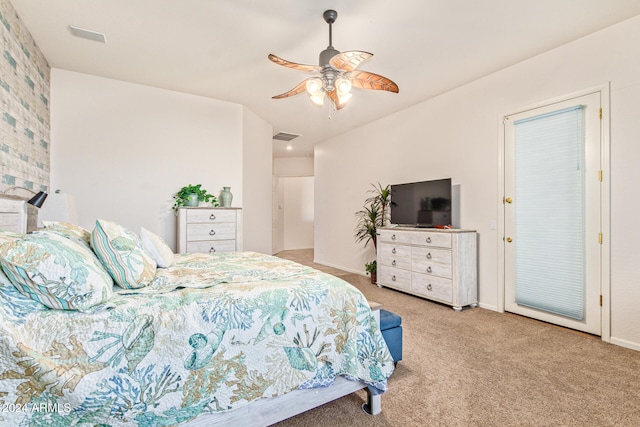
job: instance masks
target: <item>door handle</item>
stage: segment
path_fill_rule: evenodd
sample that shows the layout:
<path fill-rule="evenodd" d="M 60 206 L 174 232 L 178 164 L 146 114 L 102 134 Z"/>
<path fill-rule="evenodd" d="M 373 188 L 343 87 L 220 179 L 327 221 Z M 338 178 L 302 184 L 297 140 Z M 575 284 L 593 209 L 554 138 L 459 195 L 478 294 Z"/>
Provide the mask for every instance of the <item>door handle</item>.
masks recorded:
<path fill-rule="evenodd" d="M 513 198 L 508 197 L 506 199 L 505 197 L 505 202 L 511 204 L 513 200 L 511 199 Z"/>
<path fill-rule="evenodd" d="M 513 241 L 512 238 L 508 237 L 507 236 L 506 240 L 509 244 L 510 243 Z"/>

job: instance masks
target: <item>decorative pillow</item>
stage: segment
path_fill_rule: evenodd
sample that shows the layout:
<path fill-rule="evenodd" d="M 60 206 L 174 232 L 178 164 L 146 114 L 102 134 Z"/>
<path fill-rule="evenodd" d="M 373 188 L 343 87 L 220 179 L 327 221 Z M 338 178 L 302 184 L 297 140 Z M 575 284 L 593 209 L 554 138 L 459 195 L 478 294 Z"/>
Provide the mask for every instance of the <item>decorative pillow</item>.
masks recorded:
<path fill-rule="evenodd" d="M 77 225 L 69 223 L 56 221 L 43 221 L 44 231 L 55 233 L 78 242 L 90 249 L 90 241 L 91 233 L 85 229 Z"/>
<path fill-rule="evenodd" d="M 90 250 L 71 240 L 55 234 L 42 233 L 26 235 L 23 239 L 2 245 L 0 249 L 0 262 L 7 276 L 15 287 L 23 294 L 51 308 L 57 309 L 85 311 L 94 306 L 106 302 L 113 294 L 113 281 Z"/>
<path fill-rule="evenodd" d="M 141 226 L 140 237 L 143 245 L 149 252 L 155 260 L 159 268 L 166 268 L 172 265 L 174 261 L 174 254 L 170 247 L 167 245 L 161 237 L 145 228 Z"/>
<path fill-rule="evenodd" d="M 119 286 L 126 289 L 142 288 L 148 285 L 155 276 L 157 265 L 154 259 L 143 246 L 138 236 L 134 233 L 122 226 L 113 222 L 97 219 L 95 227 L 91 234 L 91 246 L 99 259 Z"/>

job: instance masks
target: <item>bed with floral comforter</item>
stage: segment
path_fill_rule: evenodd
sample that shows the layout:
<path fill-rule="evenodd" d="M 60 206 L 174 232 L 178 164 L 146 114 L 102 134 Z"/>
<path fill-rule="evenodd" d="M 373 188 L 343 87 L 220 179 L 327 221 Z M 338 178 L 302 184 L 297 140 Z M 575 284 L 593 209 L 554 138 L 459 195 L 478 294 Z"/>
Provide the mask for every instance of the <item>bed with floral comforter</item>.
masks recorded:
<path fill-rule="evenodd" d="M 206 413 L 229 411 L 261 398 L 278 396 L 299 388 L 328 386 L 339 374 L 381 390 L 386 390 L 386 381 L 393 370 L 393 362 L 364 296 L 354 287 L 338 278 L 287 260 L 251 252 L 177 255 L 169 268 L 156 268 L 152 277 L 142 288 L 115 286 L 93 303 L 82 305 L 88 297 L 72 287 L 65 289 L 66 301 L 72 301 L 77 309 L 52 309 L 14 283 L 29 271 L 11 269 L 6 260 L 33 257 L 33 248 L 23 248 L 16 256 L 0 238 L 0 255 L 4 272 L 0 279 L 0 425 L 90 425 L 155 426 L 176 425 Z M 69 281 L 71 276 L 91 277 L 92 273 L 80 272 L 87 264 L 69 257 L 53 258 L 48 268 L 58 268 L 66 262 L 59 281 Z M 135 260 L 128 260 L 140 272 L 149 267 Z M 40 238 L 59 244 L 61 239 L 48 235 Z M 97 247 L 96 242 L 90 241 L 87 247 Z"/>

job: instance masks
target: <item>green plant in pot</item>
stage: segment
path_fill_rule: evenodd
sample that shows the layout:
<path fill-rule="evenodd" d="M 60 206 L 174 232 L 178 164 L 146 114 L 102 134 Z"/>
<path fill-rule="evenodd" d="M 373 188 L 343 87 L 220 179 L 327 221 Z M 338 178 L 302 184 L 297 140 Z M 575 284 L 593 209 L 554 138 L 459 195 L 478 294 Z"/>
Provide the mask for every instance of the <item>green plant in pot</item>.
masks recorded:
<path fill-rule="evenodd" d="M 377 262 L 378 261 L 374 260 L 370 262 L 365 264 L 365 267 L 366 273 L 370 275 L 372 285 L 377 283 Z"/>
<path fill-rule="evenodd" d="M 191 206 L 198 206 L 200 202 L 210 202 L 215 207 L 219 206 L 215 196 L 207 192 L 207 190 L 203 189 L 201 184 L 193 185 L 190 184 L 183 187 L 173 196 L 174 202 L 172 209 L 177 211 L 180 207 Z"/>
<path fill-rule="evenodd" d="M 377 247 L 377 228 L 384 226 L 389 214 L 389 207 L 391 204 L 391 190 L 389 185 L 383 186 L 379 183 L 372 185 L 372 189 L 368 191 L 373 195 L 366 199 L 362 210 L 356 212 L 357 223 L 354 236 L 357 242 L 364 242 L 365 248 L 372 241 L 375 250 Z M 369 273 L 368 267 L 372 263 L 366 263 L 365 267 Z"/>

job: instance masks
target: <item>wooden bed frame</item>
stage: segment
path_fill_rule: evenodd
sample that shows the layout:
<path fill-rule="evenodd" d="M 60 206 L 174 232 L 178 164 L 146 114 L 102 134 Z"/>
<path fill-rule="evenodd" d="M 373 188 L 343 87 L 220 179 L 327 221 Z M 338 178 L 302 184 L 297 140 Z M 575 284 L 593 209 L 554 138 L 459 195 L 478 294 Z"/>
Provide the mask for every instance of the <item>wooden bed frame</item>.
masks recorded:
<path fill-rule="evenodd" d="M 257 426 L 268 426 L 302 413 L 362 389 L 367 389 L 367 403 L 362 405 L 363 411 L 371 415 L 378 415 L 381 411 L 381 395 L 374 395 L 364 383 L 348 380 L 342 377 L 337 377 L 333 385 L 323 388 L 296 390 L 281 396 L 257 400 L 243 407 L 227 412 L 202 415 L 184 424 L 185 427 L 234 426 L 250 425 Z M 381 304 L 374 302 L 369 302 L 373 315 L 380 326 L 380 312 Z"/>

